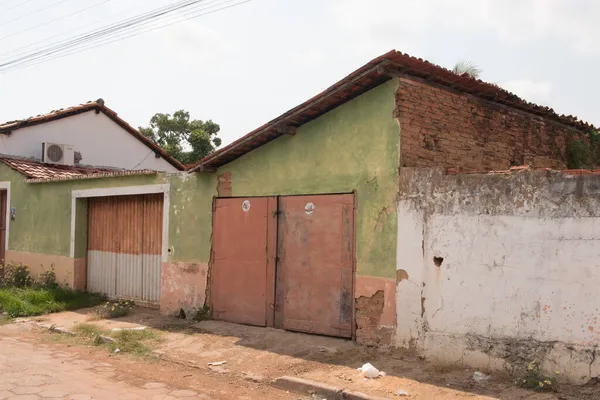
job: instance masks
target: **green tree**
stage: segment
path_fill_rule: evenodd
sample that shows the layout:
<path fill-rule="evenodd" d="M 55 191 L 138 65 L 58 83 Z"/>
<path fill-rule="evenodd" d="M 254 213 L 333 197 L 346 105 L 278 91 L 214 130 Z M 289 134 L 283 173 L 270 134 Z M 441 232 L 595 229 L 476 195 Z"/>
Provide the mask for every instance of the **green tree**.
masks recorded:
<path fill-rule="evenodd" d="M 483 71 L 473 63 L 469 61 L 460 61 L 454 65 L 452 71 L 458 75 L 462 75 L 466 74 L 473 78 L 478 78 Z"/>
<path fill-rule="evenodd" d="M 154 141 L 168 153 L 183 164 L 189 164 L 198 161 L 215 150 L 221 143 L 221 139 L 217 137 L 220 130 L 219 125 L 210 120 L 206 121 L 196 120 L 190 120 L 190 116 L 189 112 L 182 110 L 178 110 L 173 115 L 158 113 L 151 118 L 149 127 L 139 127 L 140 133 Z"/>

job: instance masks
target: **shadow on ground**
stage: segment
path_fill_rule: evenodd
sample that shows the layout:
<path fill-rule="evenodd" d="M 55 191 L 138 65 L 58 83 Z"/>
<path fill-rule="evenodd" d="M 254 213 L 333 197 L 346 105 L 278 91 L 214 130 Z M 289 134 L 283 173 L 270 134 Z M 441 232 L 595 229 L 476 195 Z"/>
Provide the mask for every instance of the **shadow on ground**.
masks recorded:
<path fill-rule="evenodd" d="M 536 393 L 515 387 L 513 377 L 494 374 L 490 380 L 484 383 L 478 383 L 473 380 L 474 370 L 462 367 L 450 368 L 435 367 L 399 349 L 363 346 L 351 341 L 328 337 L 291 332 L 269 328 L 246 326 L 217 321 L 195 322 L 173 317 L 162 316 L 155 310 L 138 308 L 128 316 L 112 320 L 94 320 L 93 310 L 85 309 L 74 312 L 56 314 L 48 317 L 55 325 L 68 326 L 83 322 L 92 322 L 108 329 L 144 326 L 167 332 L 167 339 L 156 352 L 167 358 L 184 360 L 207 368 L 209 362 L 227 361 L 224 366 L 210 367 L 210 371 L 223 374 L 234 373 L 251 379 L 267 381 L 283 375 L 297 376 L 381 396 L 393 397 L 399 389 L 410 393 L 410 398 L 421 399 L 471 398 L 512 400 L 526 398 L 532 400 L 555 399 L 575 400 L 600 398 L 600 385 L 590 385 L 586 387 L 562 386 L 558 393 Z M 368 362 L 388 374 L 383 378 L 372 380 L 364 380 L 355 369 Z"/>

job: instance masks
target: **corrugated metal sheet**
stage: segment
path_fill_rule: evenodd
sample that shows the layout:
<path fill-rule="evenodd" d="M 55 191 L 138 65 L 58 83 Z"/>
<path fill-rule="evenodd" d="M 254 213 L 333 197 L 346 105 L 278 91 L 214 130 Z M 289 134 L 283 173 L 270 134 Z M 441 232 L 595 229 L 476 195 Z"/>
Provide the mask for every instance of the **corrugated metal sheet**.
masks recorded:
<path fill-rule="evenodd" d="M 92 250 L 89 249 L 87 259 L 88 268 L 87 277 L 87 290 L 91 292 L 103 293 L 110 297 L 116 297 L 116 253 Z"/>
<path fill-rule="evenodd" d="M 162 248 L 163 194 L 146 195 L 93 198 L 89 200 L 88 222 L 89 226 L 88 243 L 88 290 L 103 292 L 116 297 L 156 303 L 160 300 L 161 257 Z"/>

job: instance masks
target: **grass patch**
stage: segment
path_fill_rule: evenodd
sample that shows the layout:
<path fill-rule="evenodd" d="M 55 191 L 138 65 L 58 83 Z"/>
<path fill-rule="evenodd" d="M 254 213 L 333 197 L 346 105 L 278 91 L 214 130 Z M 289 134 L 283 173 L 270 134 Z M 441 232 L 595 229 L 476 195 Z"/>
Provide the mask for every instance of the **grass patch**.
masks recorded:
<path fill-rule="evenodd" d="M 90 338 L 94 338 L 100 335 L 106 334 L 106 332 L 99 327 L 93 324 L 85 323 L 82 323 L 75 325 L 73 329 L 76 334 Z"/>
<path fill-rule="evenodd" d="M 147 355 L 156 345 L 165 340 L 152 329 L 138 330 L 109 331 L 101 328 L 95 324 L 85 323 L 80 323 L 73 328 L 78 337 L 84 340 L 87 345 L 103 346 L 113 353 L 118 349 L 120 353 L 141 356 Z M 109 337 L 115 340 L 114 342 L 104 343 L 99 339 L 100 335 Z"/>
<path fill-rule="evenodd" d="M 6 312 L 8 316 L 13 318 L 17 317 L 36 316 L 50 313 L 95 306 L 103 302 L 105 298 L 102 294 L 80 292 L 61 287 L 35 288 L 22 288 L 11 287 L 0 289 L 0 312 Z"/>
<path fill-rule="evenodd" d="M 107 344 L 113 352 L 118 348 L 120 352 L 134 354 L 134 355 L 143 356 L 148 354 L 154 346 L 164 340 L 151 329 L 146 329 L 144 330 L 126 330 L 115 332 L 111 335 L 117 342 Z"/>

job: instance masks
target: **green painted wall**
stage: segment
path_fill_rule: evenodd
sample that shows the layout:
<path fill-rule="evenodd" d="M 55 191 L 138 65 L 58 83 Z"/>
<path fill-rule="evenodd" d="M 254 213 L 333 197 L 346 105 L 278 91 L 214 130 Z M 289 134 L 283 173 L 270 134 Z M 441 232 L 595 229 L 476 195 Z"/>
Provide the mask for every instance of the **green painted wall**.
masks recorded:
<path fill-rule="evenodd" d="M 398 81 L 392 80 L 300 127 L 295 136 L 283 136 L 220 168 L 218 174 L 232 172 L 232 196 L 251 196 L 334 193 L 357 191 L 357 271 L 359 275 L 395 278 L 397 222 L 395 210 L 398 179 L 399 153 L 399 126 L 393 117 L 395 93 Z"/>
<path fill-rule="evenodd" d="M 210 256 L 212 225 L 212 199 L 216 195 L 217 175 L 232 172 L 233 196 L 251 196 L 336 193 L 357 191 L 357 266 L 359 275 L 395 278 L 397 220 L 395 214 L 399 158 L 399 128 L 393 116 L 395 91 L 397 83 L 394 79 L 341 106 L 299 128 L 296 135 L 281 137 L 219 169 L 217 174 L 202 173 L 128 177 L 48 183 L 26 184 L 23 176 L 0 163 L 0 181 L 11 181 L 11 206 L 17 208 L 17 218 L 9 224 L 9 250 L 69 256 L 70 246 L 71 204 L 71 190 L 170 183 L 169 248 L 171 261 L 208 263 Z M 86 251 L 87 233 L 86 200 L 77 200 L 75 257 L 83 257 Z"/>
<path fill-rule="evenodd" d="M 212 225 L 212 200 L 216 193 L 216 176 L 212 174 L 195 174 L 174 176 L 170 179 L 171 187 L 171 209 L 169 225 L 169 233 L 171 248 L 170 260 L 202 263 L 207 264 L 210 257 Z"/>
<path fill-rule="evenodd" d="M 24 177 L 4 164 L 0 164 L 0 181 L 11 181 L 11 206 L 16 208 L 16 219 L 9 224 L 9 250 L 69 256 L 70 246 L 71 212 L 71 191 L 76 190 L 171 183 L 170 199 L 171 205 L 169 220 L 169 243 L 173 250 L 169 258 L 174 261 L 189 261 L 207 263 L 210 252 L 211 214 L 212 197 L 216 194 L 216 185 L 209 182 L 217 180 L 214 176 L 194 174 L 190 176 L 160 174 L 153 176 L 121 177 L 117 178 L 45 183 L 24 183 Z M 76 223 L 75 258 L 85 257 L 87 242 L 87 201 L 83 199 L 77 200 Z"/>

